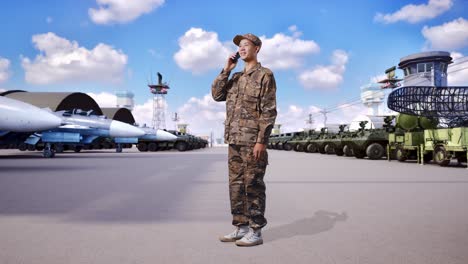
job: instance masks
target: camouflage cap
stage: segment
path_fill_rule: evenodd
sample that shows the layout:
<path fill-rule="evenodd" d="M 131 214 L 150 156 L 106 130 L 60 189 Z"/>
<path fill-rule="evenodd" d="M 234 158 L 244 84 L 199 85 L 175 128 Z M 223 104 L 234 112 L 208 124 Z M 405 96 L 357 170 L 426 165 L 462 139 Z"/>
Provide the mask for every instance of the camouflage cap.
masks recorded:
<path fill-rule="evenodd" d="M 241 40 L 243 39 L 247 39 L 254 43 L 254 45 L 261 47 L 262 45 L 262 41 L 256 35 L 249 33 L 242 35 L 236 35 L 233 40 L 234 43 L 238 46 L 239 46 Z"/>

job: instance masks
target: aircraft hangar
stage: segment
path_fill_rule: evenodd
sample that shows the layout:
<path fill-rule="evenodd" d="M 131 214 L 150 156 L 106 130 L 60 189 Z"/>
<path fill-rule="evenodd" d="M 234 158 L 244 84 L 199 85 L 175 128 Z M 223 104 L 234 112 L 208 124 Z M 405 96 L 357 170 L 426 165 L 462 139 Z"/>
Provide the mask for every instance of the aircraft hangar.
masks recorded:
<path fill-rule="evenodd" d="M 93 110 L 94 113 L 98 115 L 103 115 L 103 112 L 99 106 L 93 98 L 88 95 L 84 93 L 76 92 L 28 92 L 21 90 L 12 90 L 1 93 L 0 96 L 3 96 L 21 101 L 34 105 L 41 108 L 49 108 L 53 111 L 69 110 L 74 109 L 80 109 L 86 111 Z"/>
<path fill-rule="evenodd" d="M 111 119 L 134 125 L 132 124 L 136 123 L 132 113 L 129 109 L 125 108 L 101 108 L 104 115 Z"/>

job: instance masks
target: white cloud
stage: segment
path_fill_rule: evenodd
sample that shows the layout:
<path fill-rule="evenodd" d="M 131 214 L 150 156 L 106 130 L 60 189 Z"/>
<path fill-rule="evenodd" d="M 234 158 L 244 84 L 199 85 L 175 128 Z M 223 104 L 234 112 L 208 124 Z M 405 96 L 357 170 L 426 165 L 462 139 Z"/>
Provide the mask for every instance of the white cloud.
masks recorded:
<path fill-rule="evenodd" d="M 297 26 L 293 25 L 288 28 L 293 34 L 293 36 L 288 36 L 281 33 L 276 34 L 271 38 L 266 38 L 265 36 L 261 36 L 262 43 L 262 47 L 259 53 L 258 57 L 263 66 L 276 70 L 282 70 L 300 67 L 303 63 L 304 57 L 310 54 L 318 53 L 320 49 L 319 45 L 314 40 L 303 40 L 298 38 L 302 35 L 302 32 L 298 31 Z"/>
<path fill-rule="evenodd" d="M 276 119 L 276 124 L 281 124 L 281 129 L 280 127 L 281 132 L 285 132 L 302 131 L 305 127 L 309 127 L 307 126 L 306 121 L 308 118 L 308 114 L 313 113 L 311 114 L 317 113 L 321 109 L 311 106 L 307 111 L 303 108 L 299 106 L 295 105 L 289 105 L 286 112 L 283 113 L 282 109 L 278 109 L 278 115 Z M 314 128 L 316 125 L 315 119 L 312 125 Z"/>
<path fill-rule="evenodd" d="M 121 80 L 125 74 L 125 68 L 128 58 L 121 50 L 117 50 L 106 44 L 100 43 L 91 50 L 79 46 L 76 41 L 70 41 L 66 39 L 49 32 L 50 33 L 34 35 L 32 40 L 36 47 L 40 52 L 33 61 L 28 58 L 22 58 L 22 66 L 25 71 L 25 78 L 28 83 L 45 85 L 43 84 L 59 83 L 68 81 L 72 82 L 87 81 L 100 81 L 117 82 Z"/>
<path fill-rule="evenodd" d="M 388 14 L 377 13 L 374 18 L 375 21 L 380 22 L 387 24 L 394 23 L 400 21 L 406 21 L 410 23 L 415 23 L 426 20 L 434 18 L 438 16 L 451 8 L 453 4 L 452 0 L 429 0 L 428 4 L 422 4 L 418 5 L 410 4 L 403 7 L 399 10 L 394 13 Z"/>
<path fill-rule="evenodd" d="M 312 69 L 303 71 L 299 76 L 299 80 L 302 85 L 306 88 L 311 89 L 331 89 L 335 88 L 342 83 L 343 79 L 343 75 L 345 71 L 349 55 L 345 51 L 341 50 L 335 50 L 332 55 L 331 61 L 331 65 L 325 66 L 319 65 Z"/>
<path fill-rule="evenodd" d="M 464 55 L 460 53 L 456 52 L 451 52 L 451 56 L 453 59 L 453 63 L 449 65 L 447 70 L 448 74 L 447 78 L 447 82 L 449 86 L 468 86 L 468 58 L 464 57 Z"/>
<path fill-rule="evenodd" d="M 180 118 L 178 122 L 179 124 L 184 123 L 189 124 L 187 128 L 189 132 L 198 135 L 209 135 L 213 131 L 215 138 L 224 138 L 224 125 L 223 123 L 225 119 L 225 102 L 215 102 L 212 98 L 210 93 L 200 98 L 192 97 L 183 105 L 177 108 L 176 112 Z M 138 104 L 134 107 L 133 114 L 137 123 L 141 125 L 145 124 L 151 127 L 153 110 L 153 102 L 151 98 L 143 104 Z M 173 111 L 169 111 L 169 107 L 166 103 L 165 107 L 166 109 L 166 129 L 175 129 L 175 124 L 172 120 Z"/>
<path fill-rule="evenodd" d="M 459 18 L 449 22 L 445 23 L 441 25 L 432 27 L 424 26 L 422 30 L 422 34 L 426 39 L 426 49 L 437 49 L 454 50 L 468 46 L 468 21 L 463 18 Z"/>
<path fill-rule="evenodd" d="M 9 79 L 10 75 L 11 77 L 10 66 L 10 62 L 8 59 L 0 57 L 0 83 L 4 82 Z"/>
<path fill-rule="evenodd" d="M 96 0 L 99 9 L 91 8 L 87 11 L 92 21 L 97 24 L 106 24 L 123 23 L 127 23 L 134 20 L 140 16 L 151 12 L 164 4 L 164 0 L 132 0 L 128 1 L 122 0 Z"/>
<path fill-rule="evenodd" d="M 215 102 L 212 98 L 211 94 L 207 94 L 202 98 L 191 97 L 183 106 L 178 108 L 177 113 L 180 115 L 181 119 L 178 123 L 189 123 L 188 129 L 191 133 L 202 135 L 209 135 L 213 131 L 215 138 L 224 138 L 224 123 L 226 115 L 225 108 L 225 102 Z"/>
<path fill-rule="evenodd" d="M 106 92 L 103 92 L 99 93 L 86 93 L 95 100 L 100 107 L 116 107 L 117 103 L 117 99 L 116 95 L 111 93 Z"/>
<path fill-rule="evenodd" d="M 218 40 L 218 34 L 215 32 L 209 32 L 199 28 L 190 28 L 183 36 L 179 38 L 179 42 L 180 50 L 174 55 L 174 59 L 180 68 L 198 74 L 205 72 L 212 69 L 222 69 L 229 54 L 234 52 L 234 44 L 222 43 Z"/>
<path fill-rule="evenodd" d="M 298 38 L 298 37 L 302 36 L 303 33 L 300 31 L 299 31 L 297 26 L 295 25 L 291 25 L 293 26 L 288 27 L 288 30 L 292 33 L 294 38 Z"/>
<path fill-rule="evenodd" d="M 136 104 L 132 112 L 136 122 L 140 125 L 146 124 L 149 128 L 152 124 L 153 106 L 153 99 L 149 99 L 143 104 Z"/>
<path fill-rule="evenodd" d="M 183 69 L 198 74 L 205 72 L 212 69 L 220 69 L 225 63 L 227 57 L 238 48 L 230 40 L 223 43 L 219 40 L 217 32 L 209 32 L 199 28 L 190 28 L 179 40 L 180 49 L 174 56 L 176 63 Z M 320 47 L 312 40 L 303 40 L 298 38 L 303 34 L 298 30 L 296 25 L 288 27 L 293 36 L 288 36 L 281 33 L 275 34 L 271 39 L 261 35 L 262 47 L 258 57 L 263 66 L 276 70 L 280 70 L 296 68 L 302 65 L 305 56 L 311 54 L 320 52 Z"/>

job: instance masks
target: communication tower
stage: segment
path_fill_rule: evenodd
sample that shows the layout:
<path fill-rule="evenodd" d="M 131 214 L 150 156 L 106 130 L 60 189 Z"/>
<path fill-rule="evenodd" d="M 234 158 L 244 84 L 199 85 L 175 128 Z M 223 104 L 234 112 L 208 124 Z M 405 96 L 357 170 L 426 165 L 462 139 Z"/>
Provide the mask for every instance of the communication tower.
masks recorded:
<path fill-rule="evenodd" d="M 165 96 L 170 88 L 168 84 L 162 82 L 162 76 L 159 72 L 157 73 L 158 79 L 158 84 L 148 84 L 150 91 L 153 95 L 153 110 L 152 127 L 155 129 L 166 129 L 165 116 Z"/>

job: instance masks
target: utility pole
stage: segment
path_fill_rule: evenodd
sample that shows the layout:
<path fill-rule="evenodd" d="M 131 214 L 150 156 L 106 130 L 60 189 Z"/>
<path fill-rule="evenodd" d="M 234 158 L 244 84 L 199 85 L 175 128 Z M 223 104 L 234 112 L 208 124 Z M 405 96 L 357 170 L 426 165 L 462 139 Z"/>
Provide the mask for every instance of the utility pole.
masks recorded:
<path fill-rule="evenodd" d="M 213 147 L 214 140 L 213 136 L 214 138 L 214 134 L 212 130 L 211 129 L 210 138 L 210 147 Z"/>
<path fill-rule="evenodd" d="M 178 121 L 180 121 L 180 117 L 176 111 L 172 117 L 172 121 L 174 121 L 175 125 L 175 131 L 178 131 Z"/>
<path fill-rule="evenodd" d="M 306 124 L 308 125 L 308 129 L 311 130 L 312 130 L 312 125 L 314 122 L 312 114 L 311 113 L 308 115 L 308 119 L 305 120 Z"/>
<path fill-rule="evenodd" d="M 324 118 L 324 127 L 326 127 L 327 119 L 327 113 L 330 113 L 330 111 L 327 111 L 325 108 L 319 112 L 322 114 L 323 114 Z"/>

